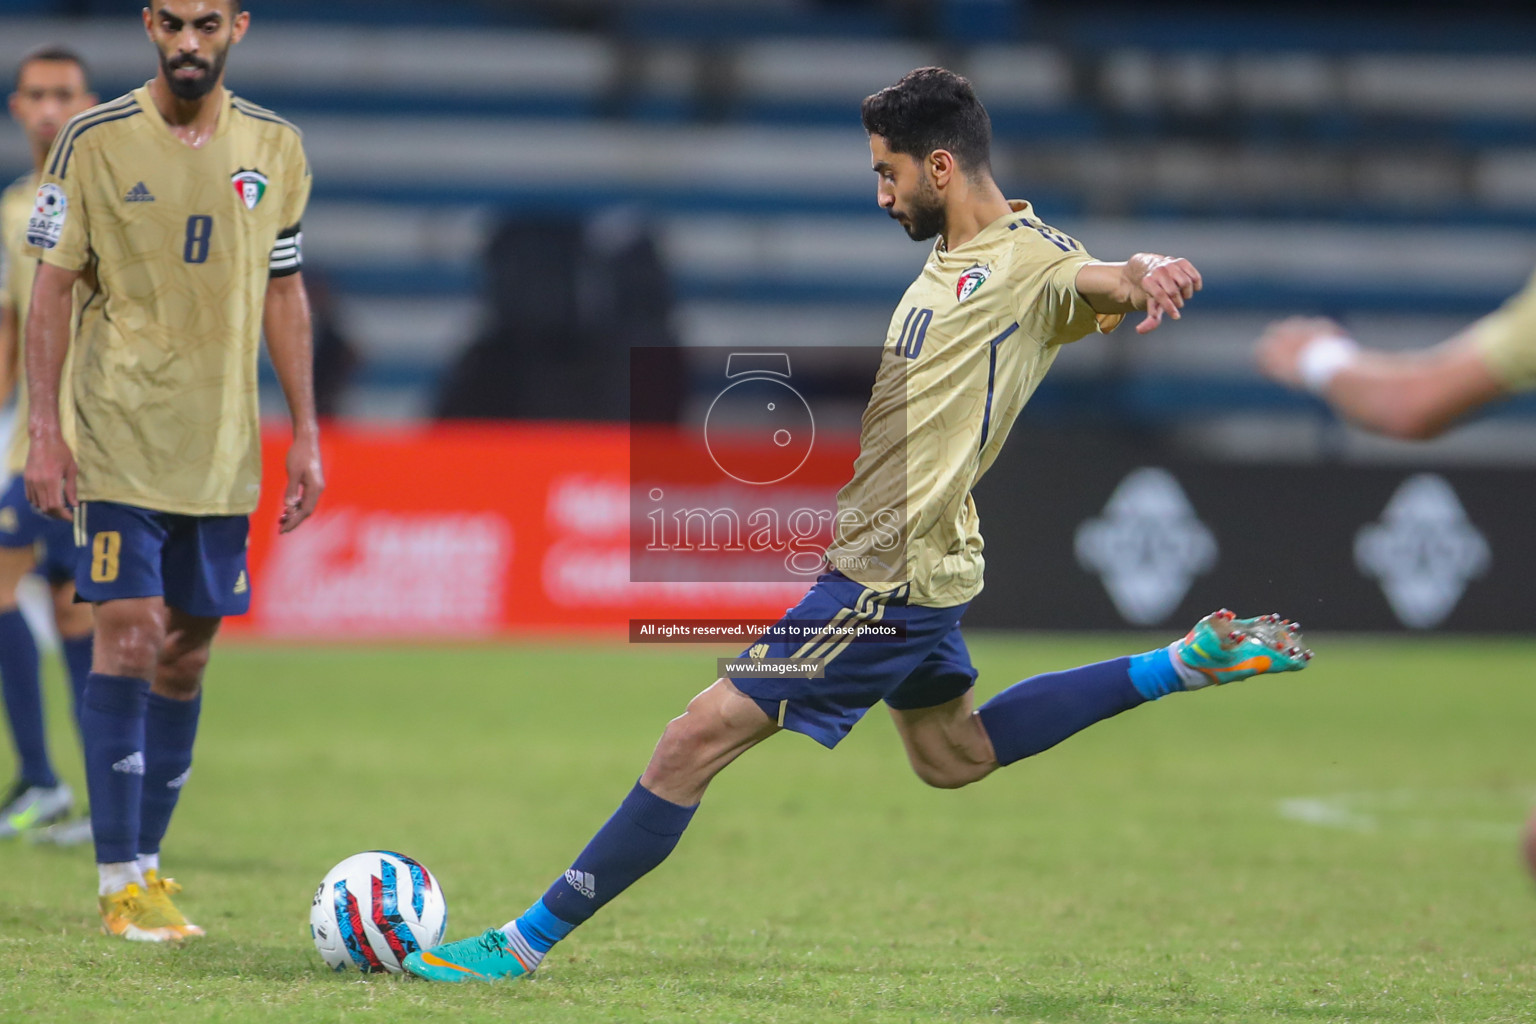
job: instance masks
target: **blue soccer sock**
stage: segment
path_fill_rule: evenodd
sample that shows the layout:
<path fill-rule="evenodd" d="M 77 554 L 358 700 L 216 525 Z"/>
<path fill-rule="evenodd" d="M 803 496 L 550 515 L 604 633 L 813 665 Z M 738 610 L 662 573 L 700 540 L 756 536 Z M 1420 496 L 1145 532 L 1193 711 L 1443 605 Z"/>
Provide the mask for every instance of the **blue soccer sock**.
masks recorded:
<path fill-rule="evenodd" d="M 143 679 L 92 673 L 86 691 L 81 726 L 97 863 L 114 864 L 137 861 L 141 806 L 145 766 L 145 722 L 149 683 Z"/>
<path fill-rule="evenodd" d="M 1132 683 L 1148 700 L 1153 700 L 1171 693 L 1208 684 L 1210 680 L 1203 680 L 1197 670 L 1186 665 L 1175 652 L 1176 644 L 1131 657 L 1129 670 Z"/>
<path fill-rule="evenodd" d="M 21 780 L 34 786 L 51 787 L 59 784 L 48 756 L 40 679 L 39 654 L 33 634 L 19 609 L 13 608 L 0 614 L 0 687 L 18 758 L 18 774 Z"/>
<path fill-rule="evenodd" d="M 84 703 L 86 688 L 92 668 L 94 634 L 88 633 L 80 637 L 61 638 L 62 653 L 66 666 L 73 696 L 72 711 L 78 728 Z"/>
<path fill-rule="evenodd" d="M 571 868 L 546 891 L 540 903 L 553 918 L 569 926 L 566 931 L 579 925 L 671 854 L 698 807 L 685 807 L 656 796 L 637 782 L 620 806 L 577 857 Z M 548 935 L 553 926 L 544 919 L 542 928 L 536 920 L 529 924 Z M 553 935 L 550 944 L 563 936 Z"/>
<path fill-rule="evenodd" d="M 1039 753 L 1095 723 L 1143 703 L 1148 699 L 1134 684 L 1131 671 L 1132 658 L 1122 658 L 1028 678 L 1002 691 L 977 709 L 980 720 L 991 741 L 999 765 L 1006 765 Z"/>
<path fill-rule="evenodd" d="M 201 694 L 188 701 L 177 700 L 151 692 L 147 698 L 144 738 L 144 771 L 137 853 L 141 855 L 158 854 L 180 794 L 189 774 L 200 712 Z"/>

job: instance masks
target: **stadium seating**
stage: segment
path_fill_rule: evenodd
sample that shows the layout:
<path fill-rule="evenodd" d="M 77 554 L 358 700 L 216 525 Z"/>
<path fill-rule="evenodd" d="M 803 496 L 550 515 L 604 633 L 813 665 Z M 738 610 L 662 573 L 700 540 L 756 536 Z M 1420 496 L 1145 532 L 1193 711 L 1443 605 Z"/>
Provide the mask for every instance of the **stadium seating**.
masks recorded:
<path fill-rule="evenodd" d="M 1402 34 L 1365 33 L 1343 42 L 1322 15 L 1268 27 L 1263 19 L 1177 19 L 1186 32 L 1130 30 L 1143 21 L 1068 19 L 1054 6 L 1015 39 L 1016 24 L 984 2 L 929 14 L 930 37 L 913 37 L 899 9 L 781 4 L 465 5 L 453 28 L 411 25 L 404 5 L 382 4 L 365 29 L 346 23 L 339 6 L 317 22 L 310 4 L 263 4 L 262 21 L 232 61 L 231 86 L 304 127 L 318 185 L 306 232 L 311 261 L 328 272 L 366 366 L 347 409 L 383 419 L 416 414 L 427 408 L 436 376 L 474 332 L 479 256 L 496 210 L 563 211 L 628 206 L 653 219 L 678 283 L 677 329 L 684 344 L 876 344 L 894 301 L 924 256 L 877 212 L 856 105 L 863 95 L 917 64 L 943 62 L 972 76 L 995 117 L 999 180 L 1107 259 L 1147 247 L 1191 255 L 1209 275 L 1200 315 L 1153 339 L 1094 339 L 1069 351 L 1051 385 L 1097 386 L 1110 366 L 1147 384 L 1134 399 L 1120 381 L 1109 390 L 1108 405 L 1163 421 L 1254 411 L 1244 344 L 1272 313 L 1295 310 L 1346 316 L 1372 341 L 1420 346 L 1499 302 L 1536 266 L 1536 109 L 1528 105 L 1536 70 L 1515 24 L 1506 51 L 1466 57 L 1418 52 Z M 0 65 L 63 33 L 90 57 L 106 96 L 143 81 L 150 66 L 141 35 L 122 17 L 61 23 L 10 17 L 0 38 Z M 19 173 L 26 160 L 17 133 L 0 129 L 0 170 Z M 994 26 L 981 41 L 941 24 L 963 14 Z M 580 9 L 601 31 L 571 31 Z M 1274 393 L 1274 409 L 1307 407 Z M 0 13 L 46 7 L 9 1 Z"/>

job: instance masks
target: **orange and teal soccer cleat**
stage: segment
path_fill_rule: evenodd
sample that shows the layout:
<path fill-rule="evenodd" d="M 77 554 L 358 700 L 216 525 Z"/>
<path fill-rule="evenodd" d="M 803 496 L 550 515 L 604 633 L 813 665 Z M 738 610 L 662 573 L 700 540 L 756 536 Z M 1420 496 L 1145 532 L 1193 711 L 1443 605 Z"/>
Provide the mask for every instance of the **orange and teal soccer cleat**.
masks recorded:
<path fill-rule="evenodd" d="M 428 980 L 446 982 L 487 981 L 515 978 L 530 973 L 530 969 L 518 955 L 504 931 L 492 927 L 482 934 L 409 954 L 403 962 L 404 968 L 412 974 Z"/>
<path fill-rule="evenodd" d="M 98 897 L 104 934 L 132 941 L 149 942 L 176 942 L 185 937 L 174 921 L 166 916 L 157 901 L 151 899 L 139 885 L 132 883 L 109 895 Z"/>
<path fill-rule="evenodd" d="M 1171 647 L 1172 654 L 1186 671 L 1179 671 L 1186 690 L 1227 683 L 1261 674 L 1298 671 L 1306 667 L 1314 653 L 1304 647 L 1300 626 L 1275 614 L 1247 619 L 1238 619 L 1233 612 L 1223 609 L 1205 617 L 1182 639 Z"/>
<path fill-rule="evenodd" d="M 180 938 L 193 938 L 205 936 L 203 929 L 189 921 L 173 903 L 170 897 L 182 890 L 182 886 L 173 879 L 160 876 L 156 870 L 151 869 L 144 872 L 146 884 L 144 898 L 178 932 Z"/>

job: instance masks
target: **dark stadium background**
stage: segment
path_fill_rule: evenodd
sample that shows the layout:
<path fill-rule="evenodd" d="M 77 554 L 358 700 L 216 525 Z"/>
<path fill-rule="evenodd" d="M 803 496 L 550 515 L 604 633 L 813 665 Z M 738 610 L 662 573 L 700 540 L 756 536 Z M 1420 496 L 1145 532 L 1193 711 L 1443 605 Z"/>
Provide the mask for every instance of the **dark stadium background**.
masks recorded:
<path fill-rule="evenodd" d="M 336 443 L 326 517 L 298 535 L 287 561 L 257 545 L 270 582 L 325 565 L 330 588 L 279 622 L 259 606 L 250 628 L 267 633 L 467 635 L 612 627 L 633 613 L 689 609 L 688 601 L 625 588 L 623 560 L 625 364 L 631 346 L 677 348 L 662 405 L 689 421 L 718 389 L 689 354 L 707 347 L 788 350 L 819 376 L 834 424 L 851 425 L 865 381 L 818 352 L 880 344 L 892 307 L 925 255 L 876 210 L 857 101 L 914 66 L 939 62 L 970 75 L 995 119 L 995 171 L 1006 189 L 1108 260 L 1145 248 L 1190 256 L 1208 282 L 1186 319 L 1143 339 L 1126 330 L 1069 347 L 1020 421 L 1011 447 L 979 491 L 992 583 L 967 620 L 976 625 L 1043 628 L 1165 626 L 1217 602 L 1248 609 L 1283 601 L 1314 626 L 1373 629 L 1528 630 L 1524 582 L 1533 556 L 1527 513 L 1536 494 L 1536 402 L 1512 400 L 1429 445 L 1371 439 L 1255 376 L 1249 346 L 1270 317 L 1295 311 L 1337 316 L 1368 344 L 1411 349 L 1446 337 L 1517 290 L 1536 264 L 1536 18 L 1522 3 L 1014 4 L 998 0 L 695 0 L 441 3 L 251 0 L 254 30 L 230 61 L 231 88 L 302 126 L 318 183 L 304 231 L 320 326 L 319 376 Z M 42 42 L 67 41 L 87 55 L 104 99 L 141 83 L 154 67 L 132 3 L 0 0 L 0 67 Z M 416 491 L 441 457 L 469 476 L 452 504 L 424 505 Z M 28 161 L 18 131 L 0 126 L 0 171 L 9 181 Z M 1092 523 L 1110 524 L 1116 581 L 1095 561 Z M 406 622 L 385 604 L 430 608 Z M 428 423 L 469 419 L 435 434 Z"/>

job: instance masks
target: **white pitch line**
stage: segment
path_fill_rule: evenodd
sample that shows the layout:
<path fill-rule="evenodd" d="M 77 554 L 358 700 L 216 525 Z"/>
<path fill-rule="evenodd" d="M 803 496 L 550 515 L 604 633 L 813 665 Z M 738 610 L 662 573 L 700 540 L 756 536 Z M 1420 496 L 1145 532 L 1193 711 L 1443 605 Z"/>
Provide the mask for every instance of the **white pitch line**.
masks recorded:
<path fill-rule="evenodd" d="M 1481 789 L 1398 789 L 1285 798 L 1277 802 L 1276 809 L 1281 818 L 1318 827 L 1331 828 L 1365 834 L 1386 833 L 1425 838 L 1448 838 L 1481 841 L 1513 842 L 1519 836 L 1526 811 L 1536 802 L 1536 792 L 1527 789 L 1492 791 Z"/>

